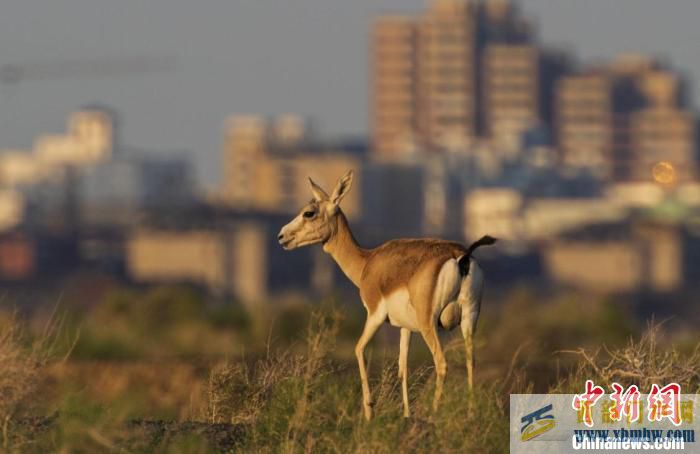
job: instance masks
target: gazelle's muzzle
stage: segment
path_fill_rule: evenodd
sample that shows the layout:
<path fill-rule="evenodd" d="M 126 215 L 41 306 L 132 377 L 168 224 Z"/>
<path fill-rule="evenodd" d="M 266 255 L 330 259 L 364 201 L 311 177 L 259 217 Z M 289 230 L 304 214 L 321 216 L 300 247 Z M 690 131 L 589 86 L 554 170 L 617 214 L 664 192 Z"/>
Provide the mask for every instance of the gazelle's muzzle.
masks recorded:
<path fill-rule="evenodd" d="M 300 222 L 297 217 L 281 229 L 277 237 L 279 244 L 286 250 L 294 249 L 296 246 L 295 241 L 299 228 Z"/>
<path fill-rule="evenodd" d="M 293 237 L 289 235 L 285 235 L 284 229 L 282 229 L 278 235 L 277 239 L 278 239 L 280 245 L 285 249 L 290 249 L 290 247 L 289 246 L 293 239 Z"/>

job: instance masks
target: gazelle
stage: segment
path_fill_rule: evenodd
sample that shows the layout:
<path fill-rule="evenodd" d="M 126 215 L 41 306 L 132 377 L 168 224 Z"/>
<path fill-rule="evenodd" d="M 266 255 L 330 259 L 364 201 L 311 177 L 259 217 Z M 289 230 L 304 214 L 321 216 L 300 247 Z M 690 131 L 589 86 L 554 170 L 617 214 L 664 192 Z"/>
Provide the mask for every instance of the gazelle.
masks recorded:
<path fill-rule="evenodd" d="M 330 196 L 309 178 L 313 198 L 292 221 L 283 227 L 278 236 L 279 243 L 287 250 L 318 243 L 323 244 L 323 250 L 331 255 L 345 274 L 359 289 L 361 300 L 367 311 L 367 317 L 362 334 L 355 348 L 361 378 L 364 416 L 369 420 L 372 416 L 372 403 L 364 357 L 365 347 L 385 320 L 400 330 L 399 377 L 402 381 L 404 417 L 410 416 L 407 388 L 407 362 L 411 333 L 419 332 L 427 344 L 434 360 L 437 375 L 433 406 L 436 410 L 441 396 L 447 366 L 437 330 L 451 330 L 460 324 L 466 348 L 466 364 L 469 389 L 473 389 L 473 370 L 474 366 L 473 337 L 480 309 L 483 284 L 482 270 L 470 255 L 478 246 L 494 244 L 496 240 L 487 235 L 468 247 L 458 243 L 434 239 L 403 239 L 389 241 L 374 249 L 365 249 L 359 246 L 351 232 L 346 218 L 338 205 L 351 188 L 353 177 L 352 171 L 348 171 L 338 182 Z"/>

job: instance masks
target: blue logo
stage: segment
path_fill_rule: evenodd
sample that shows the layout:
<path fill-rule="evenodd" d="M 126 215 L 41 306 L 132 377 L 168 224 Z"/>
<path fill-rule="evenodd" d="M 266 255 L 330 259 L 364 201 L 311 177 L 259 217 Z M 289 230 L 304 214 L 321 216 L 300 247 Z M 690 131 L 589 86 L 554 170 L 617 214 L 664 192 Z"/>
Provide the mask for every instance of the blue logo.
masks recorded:
<path fill-rule="evenodd" d="M 522 417 L 520 422 L 524 424 L 521 429 L 521 440 L 526 441 L 530 440 L 554 428 L 556 424 L 554 415 L 548 414 L 553 408 L 552 403 Z"/>

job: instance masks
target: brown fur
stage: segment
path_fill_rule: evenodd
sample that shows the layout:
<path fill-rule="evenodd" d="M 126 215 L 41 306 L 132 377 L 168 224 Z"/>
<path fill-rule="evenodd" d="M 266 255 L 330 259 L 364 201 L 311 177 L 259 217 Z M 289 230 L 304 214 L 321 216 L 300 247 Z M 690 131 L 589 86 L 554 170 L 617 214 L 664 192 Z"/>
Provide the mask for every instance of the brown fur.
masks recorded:
<path fill-rule="evenodd" d="M 440 267 L 449 259 L 456 259 L 466 253 L 466 248 L 458 243 L 435 239 L 401 239 L 388 242 L 368 252 L 361 280 L 361 296 L 371 313 L 382 298 L 403 286 L 408 286 L 410 295 L 416 294 L 410 288 L 414 278 L 424 273 L 434 277 Z M 433 278 L 421 283 L 429 282 L 432 286 L 427 289 L 426 297 L 432 299 L 435 282 Z"/>
<path fill-rule="evenodd" d="M 337 222 L 334 235 L 323 248 L 333 256 L 345 274 L 360 288 L 360 295 L 370 314 L 374 313 L 381 299 L 402 286 L 408 286 L 411 295 L 424 292 L 411 291 L 412 283 L 420 275 L 434 276 L 447 259 L 456 259 L 467 253 L 467 248 L 459 243 L 436 239 L 402 239 L 389 241 L 374 249 L 364 249 L 359 246 L 353 237 L 344 214 L 340 210 L 336 216 Z M 428 292 L 424 297 L 431 298 L 434 288 L 423 289 Z M 430 282 L 431 286 L 435 286 L 435 280 L 431 278 L 420 282 Z"/>

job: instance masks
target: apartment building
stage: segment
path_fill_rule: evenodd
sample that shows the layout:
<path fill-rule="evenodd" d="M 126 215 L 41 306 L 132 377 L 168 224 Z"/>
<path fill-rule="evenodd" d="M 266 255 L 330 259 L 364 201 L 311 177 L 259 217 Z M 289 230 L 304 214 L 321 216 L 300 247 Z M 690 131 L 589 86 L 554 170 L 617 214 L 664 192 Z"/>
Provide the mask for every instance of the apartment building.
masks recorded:
<path fill-rule="evenodd" d="M 301 123 L 286 118 L 286 127 L 277 120 L 270 121 L 261 117 L 235 117 L 230 120 L 224 136 L 224 181 L 222 189 L 222 198 L 228 206 L 238 209 L 244 209 L 267 213 L 293 214 L 309 201 L 310 195 L 308 177 L 330 191 L 341 176 L 350 169 L 356 170 L 354 188 L 343 201 L 343 210 L 350 219 L 357 217 L 361 214 L 361 181 L 360 169 L 361 157 L 354 153 L 328 145 L 316 143 L 308 139 Z M 292 123 L 302 128 L 293 133 Z M 286 134 L 279 133 L 286 130 Z"/>
<path fill-rule="evenodd" d="M 696 145 L 695 116 L 682 105 L 681 84 L 678 75 L 646 56 L 630 55 L 621 57 L 607 65 L 559 79 L 556 90 L 555 126 L 562 164 L 570 169 L 585 169 L 614 181 L 655 182 L 665 184 L 678 181 L 691 181 L 696 175 Z"/>
<path fill-rule="evenodd" d="M 253 198 L 252 193 L 255 187 L 252 170 L 255 164 L 265 153 L 267 145 L 267 122 L 265 118 L 258 116 L 248 116 L 238 115 L 228 119 L 224 127 L 223 138 L 223 180 L 222 195 L 227 203 L 242 208 L 247 208 Z"/>
<path fill-rule="evenodd" d="M 564 77 L 558 81 L 556 91 L 555 122 L 557 140 L 561 156 L 561 164 L 569 168 L 578 169 L 590 169 L 601 175 L 612 175 L 612 164 L 616 138 L 616 116 L 614 104 L 613 81 L 607 74 L 593 71 L 588 73 L 576 74 Z"/>
<path fill-rule="evenodd" d="M 629 158 L 628 178 L 633 181 L 653 181 L 666 185 L 692 181 L 697 177 L 696 136 L 696 118 L 692 113 L 681 106 L 680 83 L 678 76 L 668 71 L 657 70 L 645 72 L 638 77 L 637 82 L 639 89 L 646 101 L 646 107 L 630 115 L 629 124 L 630 149 Z"/>
<path fill-rule="evenodd" d="M 458 151 L 463 150 L 472 142 L 477 132 L 477 107 L 476 103 L 477 83 L 476 79 L 477 47 L 476 9 L 474 3 L 457 0 L 436 0 L 431 3 L 429 9 L 418 20 L 418 69 L 417 80 L 418 84 L 417 129 L 421 144 L 428 150 Z"/>
<path fill-rule="evenodd" d="M 540 56 L 537 47 L 525 44 L 490 44 L 485 47 L 482 66 L 484 126 L 486 131 L 499 145 L 508 149 L 520 149 L 522 135 L 528 130 L 537 126 L 540 120 Z"/>
<path fill-rule="evenodd" d="M 535 49 L 519 48 L 530 40 L 530 27 L 509 1 L 432 0 L 424 12 L 415 16 L 386 15 L 376 19 L 372 29 L 372 87 L 371 112 L 375 157 L 381 160 L 402 159 L 416 152 L 462 152 L 470 148 L 478 136 L 490 133 L 491 126 L 508 137 L 523 129 L 522 123 L 530 124 L 533 116 L 529 111 L 537 112 L 537 55 Z M 481 100 L 482 83 L 488 84 L 489 97 Z M 519 95 L 528 97 L 526 113 L 522 113 L 523 100 L 515 100 Z M 488 120 L 484 119 L 482 102 L 489 106 Z M 507 105 L 505 114 L 500 99 L 505 96 Z M 487 51 L 489 44 L 504 45 Z"/>
<path fill-rule="evenodd" d="M 418 147 L 417 126 L 417 25 L 415 19 L 405 16 L 383 16 L 376 19 L 372 27 L 371 72 L 372 105 L 371 119 L 374 149 L 380 158 L 390 160 L 398 158 L 403 153 L 410 153 Z"/>

